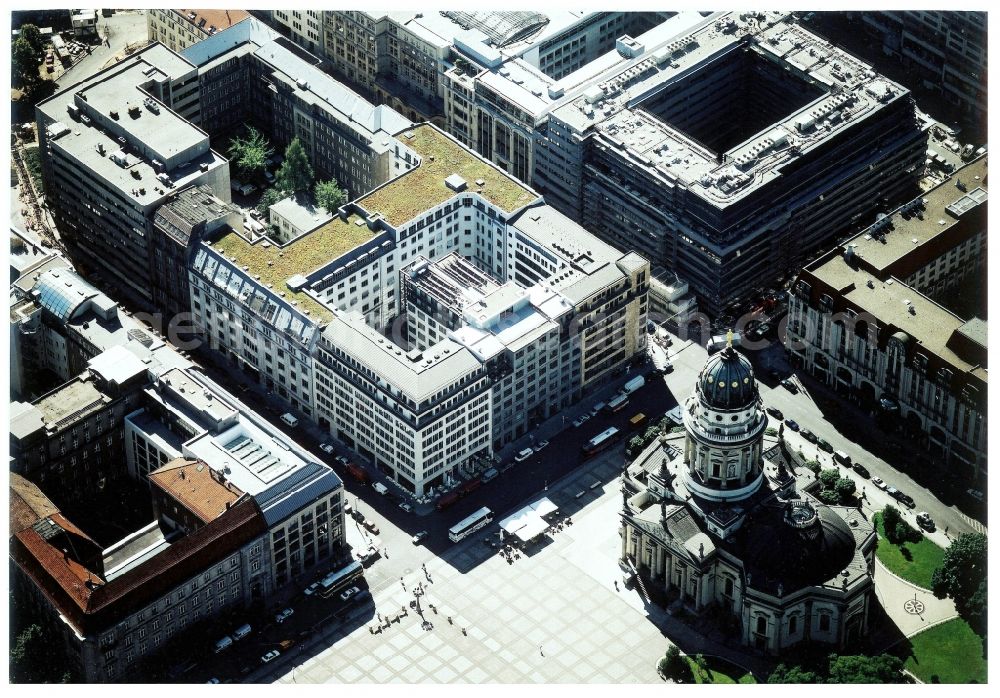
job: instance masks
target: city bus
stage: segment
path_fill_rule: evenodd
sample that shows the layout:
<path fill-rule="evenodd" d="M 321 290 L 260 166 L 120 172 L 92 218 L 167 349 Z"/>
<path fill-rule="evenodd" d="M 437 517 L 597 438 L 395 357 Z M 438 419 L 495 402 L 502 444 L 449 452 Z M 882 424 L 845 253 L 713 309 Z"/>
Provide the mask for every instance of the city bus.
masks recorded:
<path fill-rule="evenodd" d="M 488 525 L 493 519 L 493 513 L 488 507 L 484 507 L 469 515 L 449 530 L 449 538 L 454 542 L 458 542 L 472 533 Z"/>
<path fill-rule="evenodd" d="M 354 561 L 343 568 L 329 574 L 320 581 L 318 592 L 322 597 L 328 597 L 335 593 L 344 587 L 352 583 L 363 575 L 364 567 L 360 561 Z"/>
<path fill-rule="evenodd" d="M 591 456 L 603 450 L 618 441 L 620 437 L 620 431 L 615 427 L 610 427 L 594 437 L 582 446 L 582 452 L 584 456 Z"/>
<path fill-rule="evenodd" d="M 624 409 L 629 403 L 629 399 L 628 394 L 619 394 L 609 401 L 606 406 L 606 411 L 610 413 L 616 413 Z"/>

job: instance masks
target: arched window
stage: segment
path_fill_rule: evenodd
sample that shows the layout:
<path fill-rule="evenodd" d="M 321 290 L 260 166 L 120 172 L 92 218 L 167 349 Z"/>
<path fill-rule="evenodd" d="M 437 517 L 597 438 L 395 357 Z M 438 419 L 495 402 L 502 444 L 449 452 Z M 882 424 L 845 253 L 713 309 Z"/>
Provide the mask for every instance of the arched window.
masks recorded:
<path fill-rule="evenodd" d="M 767 617 L 762 615 L 758 615 L 756 623 L 756 632 L 759 634 L 766 634 L 767 630 Z"/>
<path fill-rule="evenodd" d="M 793 615 L 789 618 L 788 629 L 788 635 L 795 635 L 798 631 L 798 616 Z"/>

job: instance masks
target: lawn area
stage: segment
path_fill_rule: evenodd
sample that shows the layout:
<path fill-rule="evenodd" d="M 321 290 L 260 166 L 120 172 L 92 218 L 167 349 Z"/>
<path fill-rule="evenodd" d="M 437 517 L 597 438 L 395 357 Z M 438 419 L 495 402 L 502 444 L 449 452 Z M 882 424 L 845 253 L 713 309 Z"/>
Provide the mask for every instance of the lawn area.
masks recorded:
<path fill-rule="evenodd" d="M 983 656 L 983 641 L 962 618 L 956 618 L 924 631 L 909 639 L 911 650 L 909 657 L 898 653 L 905 663 L 905 668 L 926 683 L 931 683 L 931 677 L 936 675 L 941 683 L 987 683 L 987 663 Z"/>
<path fill-rule="evenodd" d="M 685 658 L 692 672 L 695 684 L 753 684 L 757 683 L 753 676 L 740 667 L 729 662 L 719 657 L 706 657 L 707 663 L 707 675 L 698 666 L 693 657 L 687 656 Z"/>
<path fill-rule="evenodd" d="M 875 521 L 879 538 L 876 553 L 880 561 L 892 572 L 902 578 L 929 590 L 933 573 L 943 560 L 944 550 L 924 536 L 919 543 L 906 543 L 902 545 L 894 545 L 885 537 L 881 512 L 875 514 Z"/>
<path fill-rule="evenodd" d="M 41 192 L 43 187 L 41 169 L 40 155 L 37 146 L 33 147 L 25 148 L 23 152 L 24 163 L 33 181 L 36 191 Z"/>

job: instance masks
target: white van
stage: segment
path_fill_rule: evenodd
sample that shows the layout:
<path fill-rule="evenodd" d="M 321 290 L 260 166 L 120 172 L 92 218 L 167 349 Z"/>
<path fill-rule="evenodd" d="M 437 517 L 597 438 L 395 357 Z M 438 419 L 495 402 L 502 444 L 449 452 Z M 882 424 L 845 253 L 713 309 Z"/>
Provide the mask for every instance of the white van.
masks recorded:
<path fill-rule="evenodd" d="M 216 654 L 220 653 L 231 646 L 233 643 L 233 639 L 227 635 L 222 638 L 215 643 L 214 651 Z"/>
<path fill-rule="evenodd" d="M 850 456 L 846 452 L 838 450 L 834 452 L 833 456 L 836 461 L 844 465 L 849 467 L 852 463 Z"/>
<path fill-rule="evenodd" d="M 289 413 L 285 413 L 281 415 L 280 419 L 289 426 L 293 428 L 298 426 L 299 420 L 293 414 Z"/>
<path fill-rule="evenodd" d="M 483 484 L 487 483 L 498 477 L 499 473 L 495 468 L 490 468 L 484 472 L 481 479 Z"/>
<path fill-rule="evenodd" d="M 238 628 L 234 631 L 232 636 L 234 640 L 239 640 L 249 635 L 252 629 L 250 624 L 244 624 Z"/>
<path fill-rule="evenodd" d="M 374 490 L 381 495 L 386 495 L 388 492 L 388 488 L 381 483 L 377 482 L 372 485 Z"/>

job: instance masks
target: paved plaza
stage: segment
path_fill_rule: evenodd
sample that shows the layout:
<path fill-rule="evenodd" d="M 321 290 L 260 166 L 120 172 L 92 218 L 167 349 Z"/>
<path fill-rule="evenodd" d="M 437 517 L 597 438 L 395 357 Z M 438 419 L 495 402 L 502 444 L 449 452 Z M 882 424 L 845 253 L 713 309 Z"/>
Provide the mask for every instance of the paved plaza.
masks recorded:
<path fill-rule="evenodd" d="M 530 555 L 510 563 L 483 543 L 484 533 L 474 534 L 444 557 L 427 564 L 431 584 L 419 569 L 374 594 L 377 612 L 394 614 L 413 599 L 412 588 L 422 581 L 427 592 L 420 598 L 425 619 L 433 623 L 433 630 L 422 629 L 420 617 L 411 609 L 406 617 L 373 635 L 370 631 L 373 619 L 346 636 L 332 635 L 333 645 L 281 678 L 281 682 L 315 683 L 330 682 L 659 682 L 655 666 L 669 645 L 659 629 L 648 619 L 637 591 L 615 590 L 614 582 L 622 578 L 616 561 L 620 547 L 616 524 L 620 500 L 615 467 L 608 461 L 546 492 L 575 522 L 553 534 Z M 598 480 L 609 484 L 590 490 L 586 483 Z M 586 495 L 575 498 L 583 486 Z"/>

